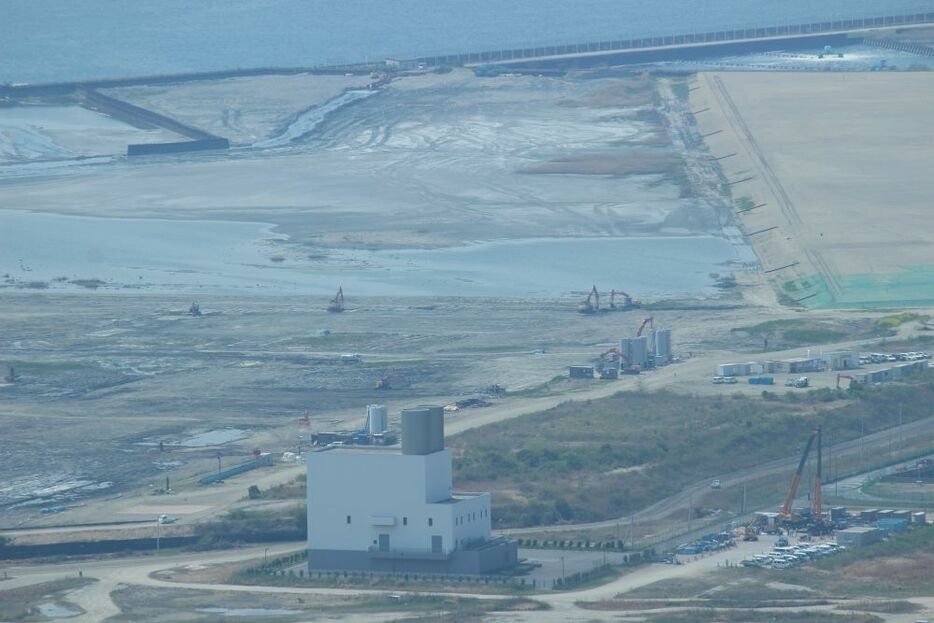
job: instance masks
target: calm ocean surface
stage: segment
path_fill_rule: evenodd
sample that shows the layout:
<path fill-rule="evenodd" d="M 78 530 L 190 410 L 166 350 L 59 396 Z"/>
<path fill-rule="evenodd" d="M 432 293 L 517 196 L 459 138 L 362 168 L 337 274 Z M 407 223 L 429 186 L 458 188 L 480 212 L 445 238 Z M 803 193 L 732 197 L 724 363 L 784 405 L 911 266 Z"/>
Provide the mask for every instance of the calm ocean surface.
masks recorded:
<path fill-rule="evenodd" d="M 702 31 L 740 25 L 768 25 L 908 12 L 934 11 L 933 0 L 505 0 L 121 0 L 0 0 L 0 82 L 43 82 L 266 66 L 289 66 L 358 61 L 389 56 L 481 50 L 541 43 L 576 42 L 618 37 Z"/>

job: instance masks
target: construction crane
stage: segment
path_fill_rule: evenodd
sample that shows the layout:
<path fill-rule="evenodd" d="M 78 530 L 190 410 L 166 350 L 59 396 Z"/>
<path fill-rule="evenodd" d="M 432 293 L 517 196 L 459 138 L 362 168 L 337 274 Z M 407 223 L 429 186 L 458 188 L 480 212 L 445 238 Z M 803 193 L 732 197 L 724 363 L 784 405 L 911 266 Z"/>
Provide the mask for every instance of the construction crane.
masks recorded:
<path fill-rule="evenodd" d="M 578 312 L 582 314 L 592 314 L 597 313 L 600 309 L 599 300 L 600 296 L 594 284 L 586 299 L 578 307 Z"/>
<path fill-rule="evenodd" d="M 836 383 L 836 389 L 840 389 L 841 383 L 841 379 L 845 378 L 850 380 L 851 384 L 855 381 L 855 377 L 849 375 L 841 374 L 837 374 Z"/>
<path fill-rule="evenodd" d="M 817 430 L 811 432 L 801 457 L 799 464 L 790 484 L 789 490 L 779 515 L 785 519 L 792 519 L 792 506 L 794 502 L 808 456 L 814 441 L 818 434 Z"/>
<path fill-rule="evenodd" d="M 342 286 L 340 286 L 334 298 L 330 300 L 330 301 L 327 307 L 327 311 L 333 313 L 339 313 L 344 311 L 344 295 L 342 290 Z"/>
<path fill-rule="evenodd" d="M 654 330 L 654 324 L 653 317 L 650 316 L 644 319 L 640 326 L 639 330 L 637 332 L 636 337 L 641 337 L 647 325 L 651 325 Z"/>
<path fill-rule="evenodd" d="M 812 499 L 812 521 L 817 522 L 821 522 L 822 514 L 822 438 L 821 427 L 818 425 L 817 434 L 817 460 L 816 477 L 813 484 Z"/>

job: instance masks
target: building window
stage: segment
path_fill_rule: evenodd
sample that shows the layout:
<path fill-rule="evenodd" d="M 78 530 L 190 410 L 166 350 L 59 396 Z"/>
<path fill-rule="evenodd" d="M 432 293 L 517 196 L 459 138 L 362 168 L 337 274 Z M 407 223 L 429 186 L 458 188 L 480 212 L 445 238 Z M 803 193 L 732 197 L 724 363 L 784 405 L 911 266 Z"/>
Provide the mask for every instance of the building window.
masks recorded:
<path fill-rule="evenodd" d="M 403 517 L 403 525 L 406 526 L 407 526 L 407 517 Z"/>
<path fill-rule="evenodd" d="M 348 515 L 346 517 L 346 524 L 351 524 L 351 517 L 352 516 Z"/>
<path fill-rule="evenodd" d="M 428 525 L 429 527 L 433 526 L 433 518 L 428 518 Z"/>

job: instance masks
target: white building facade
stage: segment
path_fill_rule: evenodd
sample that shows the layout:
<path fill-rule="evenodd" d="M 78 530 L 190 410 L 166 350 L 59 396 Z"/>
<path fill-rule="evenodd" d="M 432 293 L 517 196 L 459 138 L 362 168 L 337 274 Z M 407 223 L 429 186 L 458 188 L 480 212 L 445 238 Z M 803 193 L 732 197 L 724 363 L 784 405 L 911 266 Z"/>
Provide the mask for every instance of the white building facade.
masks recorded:
<path fill-rule="evenodd" d="M 450 450 L 443 448 L 443 410 L 439 407 L 422 407 L 403 412 L 403 448 L 337 447 L 311 453 L 307 464 L 309 569 L 481 573 L 516 564 L 517 554 L 515 541 L 491 538 L 491 496 L 487 493 L 454 493 L 452 486 L 452 462 Z"/>

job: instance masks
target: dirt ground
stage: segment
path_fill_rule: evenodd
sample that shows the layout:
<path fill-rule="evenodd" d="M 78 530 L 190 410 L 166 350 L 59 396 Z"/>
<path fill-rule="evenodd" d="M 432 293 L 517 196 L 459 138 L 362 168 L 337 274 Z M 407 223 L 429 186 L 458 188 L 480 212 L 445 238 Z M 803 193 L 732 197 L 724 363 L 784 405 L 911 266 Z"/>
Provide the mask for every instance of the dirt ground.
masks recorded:
<path fill-rule="evenodd" d="M 867 307 L 930 305 L 934 298 L 934 231 L 925 213 L 934 185 L 929 173 L 930 135 L 934 114 L 928 103 L 934 96 L 934 75 L 923 72 L 802 73 L 735 73 L 699 74 L 691 98 L 697 121 L 712 156 L 718 158 L 738 210 L 746 232 L 779 294 L 812 307 Z"/>
<path fill-rule="evenodd" d="M 488 239 L 720 233 L 722 205 L 684 195 L 671 170 L 671 152 L 679 147 L 653 108 L 654 82 L 627 77 L 584 80 L 527 76 L 477 79 L 466 69 L 445 73 L 400 78 L 375 95 L 346 106 L 329 116 L 304 140 L 276 149 L 241 148 L 228 153 L 113 161 L 99 167 L 71 166 L 82 175 L 62 175 L 11 168 L 0 172 L 5 207 L 68 214 L 108 216 L 240 220 L 274 223 L 295 242 L 321 247 L 438 247 Z M 260 136 L 295 113 L 306 100 L 295 96 L 264 94 L 261 79 L 245 79 L 214 84 L 137 88 L 128 94 L 169 114 L 213 127 L 236 105 L 238 133 Z M 618 159 L 645 153 L 654 166 L 621 167 Z M 567 159 L 576 161 L 572 174 L 560 174 Z M 555 173 L 526 173 L 540 166 Z"/>

